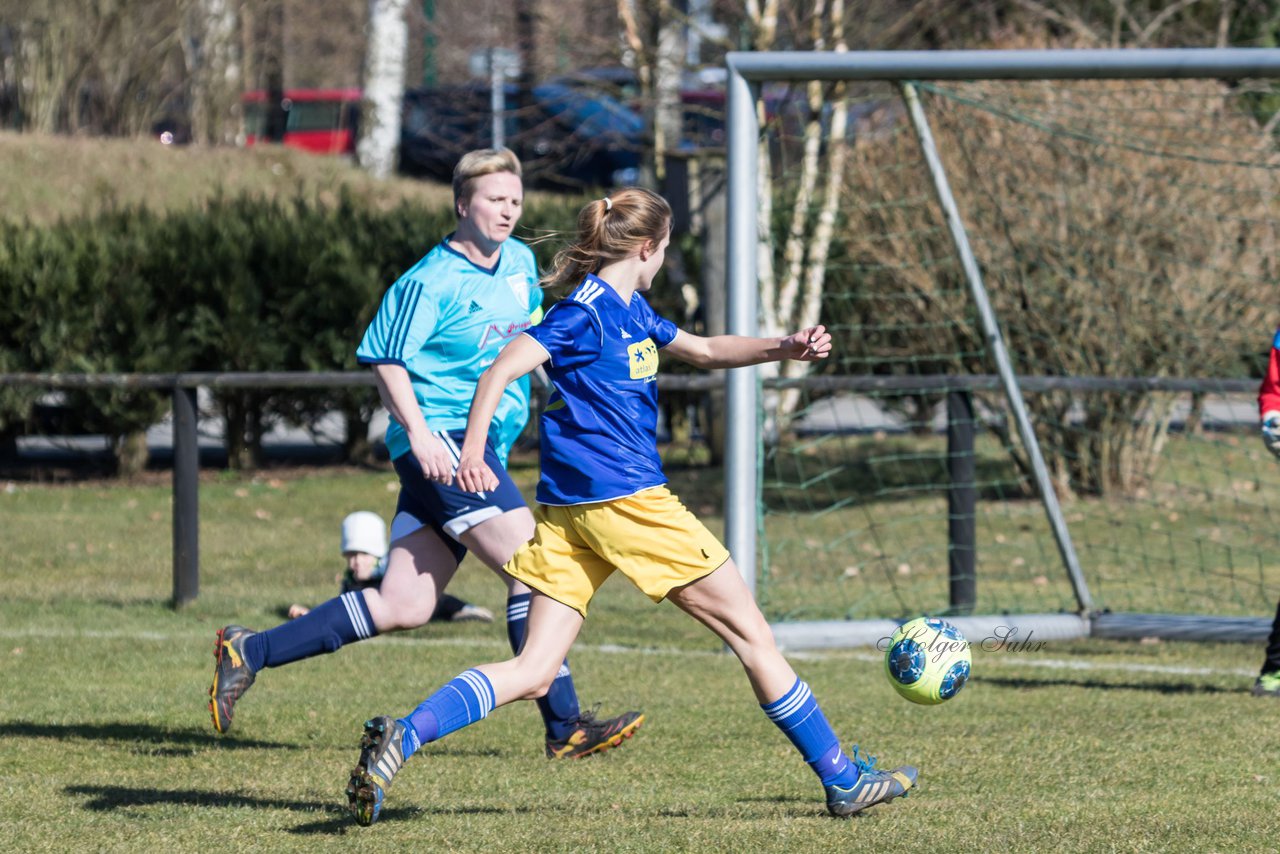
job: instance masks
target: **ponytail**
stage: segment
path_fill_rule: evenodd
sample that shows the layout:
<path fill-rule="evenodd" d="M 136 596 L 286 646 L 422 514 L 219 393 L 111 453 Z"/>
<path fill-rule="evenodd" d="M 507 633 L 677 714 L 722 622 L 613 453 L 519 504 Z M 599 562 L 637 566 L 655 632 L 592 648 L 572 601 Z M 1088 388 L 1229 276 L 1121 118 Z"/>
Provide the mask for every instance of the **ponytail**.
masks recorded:
<path fill-rule="evenodd" d="M 588 274 L 598 272 L 605 264 L 622 259 L 635 252 L 647 241 L 659 242 L 669 232 L 672 216 L 671 208 L 664 198 L 648 190 L 634 187 L 620 190 L 613 196 L 588 202 L 579 213 L 576 240 L 557 252 L 553 259 L 550 270 L 541 278 L 543 288 L 574 287 Z"/>

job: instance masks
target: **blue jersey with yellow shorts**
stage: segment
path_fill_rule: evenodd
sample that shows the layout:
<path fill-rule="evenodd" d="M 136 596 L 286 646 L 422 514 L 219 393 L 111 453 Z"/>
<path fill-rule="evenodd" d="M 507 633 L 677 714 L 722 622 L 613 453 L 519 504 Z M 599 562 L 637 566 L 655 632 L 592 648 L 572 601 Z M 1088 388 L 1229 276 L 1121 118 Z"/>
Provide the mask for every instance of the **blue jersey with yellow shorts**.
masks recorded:
<path fill-rule="evenodd" d="M 535 538 L 507 564 L 507 571 L 531 587 L 586 614 L 588 603 L 600 585 L 617 568 L 657 602 L 672 589 L 689 583 L 715 570 L 729 558 L 727 550 L 665 486 L 666 482 L 656 444 L 658 350 L 674 340 L 679 331 L 673 323 L 655 313 L 639 292 L 626 303 L 608 283 L 590 274 L 576 290 L 549 310 L 541 323 L 525 332 L 548 352 L 547 373 L 555 389 L 541 417 L 541 475 L 537 490 Z"/>
<path fill-rule="evenodd" d="M 356 353 L 360 364 L 397 364 L 407 369 L 418 404 L 431 430 L 449 432 L 465 428 L 477 380 L 509 340 L 529 328 L 541 311 L 542 293 L 537 286 L 537 265 L 531 250 L 515 238 L 504 241 L 497 264 L 491 270 L 479 266 L 451 247 L 448 236 L 390 286 Z M 489 434 L 504 465 L 511 447 L 528 420 L 529 382 L 527 377 L 505 389 Z M 387 429 L 386 444 L 393 460 L 410 451 L 404 427 L 392 419 Z"/>

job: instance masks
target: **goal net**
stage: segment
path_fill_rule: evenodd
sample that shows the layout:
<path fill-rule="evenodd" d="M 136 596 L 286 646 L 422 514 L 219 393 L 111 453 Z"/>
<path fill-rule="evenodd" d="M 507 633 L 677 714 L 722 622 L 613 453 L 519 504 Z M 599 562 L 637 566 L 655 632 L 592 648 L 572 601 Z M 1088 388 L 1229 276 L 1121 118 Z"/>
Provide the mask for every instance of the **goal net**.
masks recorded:
<path fill-rule="evenodd" d="M 941 79 L 857 79 L 826 70 L 818 102 L 798 71 L 787 85 L 765 84 L 774 104 L 747 147 L 769 177 L 746 187 L 772 222 L 758 223 L 764 281 L 780 277 L 789 260 L 785 239 L 767 236 L 801 230 L 807 242 L 820 241 L 824 208 L 834 216 L 826 257 L 803 260 L 820 268 L 819 318 L 836 338 L 833 357 L 805 377 L 765 382 L 757 391 L 763 413 L 753 437 L 759 474 L 755 591 L 784 645 L 870 642 L 895 621 L 918 614 L 951 615 L 980 633 L 1027 618 L 1026 631 L 1258 640 L 1266 634 L 1280 590 L 1280 466 L 1258 440 L 1256 389 L 1280 311 L 1280 135 L 1276 134 L 1280 87 L 1251 64 L 1206 79 L 1122 79 L 1099 52 L 1093 79 Z M 807 174 L 816 165 L 841 171 L 829 194 Z M 1269 56 L 1274 75 L 1277 51 L 1198 51 L 1199 56 Z M 786 307 L 780 322 L 804 320 L 800 309 Z M 805 148 L 805 128 L 821 145 Z"/>

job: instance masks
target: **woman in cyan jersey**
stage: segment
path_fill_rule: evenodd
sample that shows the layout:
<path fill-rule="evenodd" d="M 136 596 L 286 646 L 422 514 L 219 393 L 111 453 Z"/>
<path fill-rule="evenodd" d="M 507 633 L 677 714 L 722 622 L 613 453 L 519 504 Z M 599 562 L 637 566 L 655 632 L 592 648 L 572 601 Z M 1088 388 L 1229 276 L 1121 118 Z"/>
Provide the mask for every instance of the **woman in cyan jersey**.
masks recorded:
<path fill-rule="evenodd" d="M 513 340 L 478 382 L 457 469 L 457 482 L 472 493 L 492 491 L 502 479 L 485 458 L 483 431 L 500 408 L 504 388 L 544 364 L 555 389 L 541 418 L 541 468 L 534 538 L 506 566 L 506 571 L 533 589 L 526 643 L 515 659 L 467 669 L 403 718 L 377 717 L 367 722 L 360 757 L 347 791 L 357 822 L 370 825 L 379 816 L 386 791 L 403 762 L 423 745 L 483 718 L 498 705 L 543 696 L 580 629 L 595 591 L 617 570 L 655 601 L 669 599 L 716 634 L 740 659 L 762 710 L 789 737 L 824 785 L 828 811 L 842 817 L 904 794 L 917 780 L 915 767 L 875 770 L 869 761 L 845 755 L 810 690 L 777 649 L 767 623 L 724 546 L 668 489 L 656 445 L 658 360 L 661 352 L 703 368 L 726 368 L 787 359 L 814 360 L 828 357 L 832 338 L 820 325 L 783 338 L 702 337 L 685 332 L 655 313 L 644 298 L 665 258 L 672 212 L 661 196 L 633 187 L 582 208 L 577 241 L 560 253 L 544 284 L 577 286 L 543 320 Z"/>

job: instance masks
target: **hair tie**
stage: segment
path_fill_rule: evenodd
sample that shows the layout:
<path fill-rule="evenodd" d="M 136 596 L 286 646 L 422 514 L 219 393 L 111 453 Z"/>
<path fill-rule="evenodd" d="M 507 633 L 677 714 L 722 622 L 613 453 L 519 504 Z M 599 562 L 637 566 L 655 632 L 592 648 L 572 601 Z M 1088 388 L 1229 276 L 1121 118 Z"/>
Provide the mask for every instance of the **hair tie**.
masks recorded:
<path fill-rule="evenodd" d="M 612 201 L 610 197 L 607 196 L 602 199 L 605 205 L 606 211 L 607 212 L 611 211 L 612 207 Z"/>

